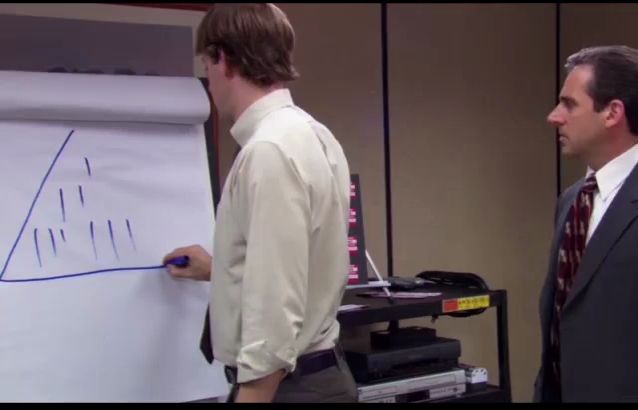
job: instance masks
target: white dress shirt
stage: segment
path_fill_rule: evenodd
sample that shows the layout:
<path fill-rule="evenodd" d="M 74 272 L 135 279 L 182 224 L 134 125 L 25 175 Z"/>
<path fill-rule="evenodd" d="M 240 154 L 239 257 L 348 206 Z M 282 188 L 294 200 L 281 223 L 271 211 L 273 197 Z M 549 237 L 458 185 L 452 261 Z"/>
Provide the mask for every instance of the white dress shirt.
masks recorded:
<path fill-rule="evenodd" d="M 595 192 L 594 197 L 593 210 L 590 218 L 587 239 L 588 242 L 616 195 L 631 172 L 638 162 L 638 144 L 634 146 L 603 166 L 596 174 L 596 180 L 598 188 Z M 593 170 L 588 169 L 587 176 L 593 173 Z"/>
<path fill-rule="evenodd" d="M 237 367 L 239 384 L 264 377 L 280 369 L 294 370 L 297 358 L 302 354 L 333 347 L 338 339 L 339 327 L 336 317 L 346 285 L 349 265 L 347 240 L 350 193 L 350 172 L 342 148 L 329 130 L 295 105 L 287 89 L 279 89 L 258 100 L 242 113 L 231 129 L 231 133 L 242 148 L 235 160 L 225 183 L 217 212 L 213 257 L 211 296 L 211 331 L 215 358 L 226 365 Z"/>

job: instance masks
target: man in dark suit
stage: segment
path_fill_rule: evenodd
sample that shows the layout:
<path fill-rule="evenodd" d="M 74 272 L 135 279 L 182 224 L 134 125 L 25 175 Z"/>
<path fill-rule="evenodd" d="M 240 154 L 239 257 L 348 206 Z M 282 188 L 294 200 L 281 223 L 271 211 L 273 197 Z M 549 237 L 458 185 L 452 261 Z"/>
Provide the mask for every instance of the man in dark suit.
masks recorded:
<path fill-rule="evenodd" d="M 548 121 L 558 129 L 562 153 L 579 158 L 589 167 L 585 177 L 564 191 L 558 201 L 555 218 L 555 231 L 551 252 L 548 275 L 541 293 L 540 308 L 542 332 L 542 352 L 541 367 L 536 381 L 534 400 L 543 402 L 638 401 L 638 321 L 638 169 L 638 50 L 623 46 L 585 48 L 568 58 L 566 66 L 568 74 L 561 91 L 558 104 L 548 116 Z"/>

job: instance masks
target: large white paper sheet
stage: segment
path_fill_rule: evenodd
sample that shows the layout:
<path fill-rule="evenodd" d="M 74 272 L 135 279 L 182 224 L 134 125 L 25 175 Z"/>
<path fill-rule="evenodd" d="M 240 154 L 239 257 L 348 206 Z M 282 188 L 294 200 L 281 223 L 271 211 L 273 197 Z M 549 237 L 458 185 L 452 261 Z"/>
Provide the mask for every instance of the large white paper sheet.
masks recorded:
<path fill-rule="evenodd" d="M 0 87 L 0 218 L 0 401 L 186 401 L 226 395 L 227 385 L 220 365 L 208 366 L 198 348 L 209 293 L 208 284 L 173 279 L 160 264 L 164 254 L 176 247 L 196 242 L 211 250 L 214 213 L 202 121 L 207 117 L 208 100 L 196 79 L 119 77 L 115 76 L 0 72 L 0 86 L 12 84 L 11 95 L 2 94 L 8 88 Z M 60 93 L 60 83 L 67 91 L 61 95 L 73 103 L 57 107 L 50 93 Z M 170 92 L 178 107 L 173 110 L 163 92 Z M 107 122 L 86 121 L 103 117 Z"/>

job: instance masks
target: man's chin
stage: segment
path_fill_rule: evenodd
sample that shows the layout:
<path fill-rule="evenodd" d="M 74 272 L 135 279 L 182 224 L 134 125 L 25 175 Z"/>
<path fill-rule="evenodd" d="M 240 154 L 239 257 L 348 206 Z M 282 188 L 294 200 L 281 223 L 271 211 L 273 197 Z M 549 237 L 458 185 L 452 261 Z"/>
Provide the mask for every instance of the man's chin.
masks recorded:
<path fill-rule="evenodd" d="M 568 142 L 565 138 L 562 137 L 558 139 L 558 142 L 560 149 L 561 154 L 565 156 L 573 156 L 574 152 L 572 148 Z"/>
<path fill-rule="evenodd" d="M 576 155 L 574 151 L 571 147 L 561 144 L 560 151 L 563 156 L 568 157 L 572 157 L 576 156 Z"/>

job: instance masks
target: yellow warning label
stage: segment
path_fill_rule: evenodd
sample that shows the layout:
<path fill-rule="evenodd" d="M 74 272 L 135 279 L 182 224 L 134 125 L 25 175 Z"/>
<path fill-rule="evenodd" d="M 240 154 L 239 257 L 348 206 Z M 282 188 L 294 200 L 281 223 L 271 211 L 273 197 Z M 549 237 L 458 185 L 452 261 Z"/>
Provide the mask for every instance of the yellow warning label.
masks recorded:
<path fill-rule="evenodd" d="M 486 308 L 490 306 L 490 299 L 489 295 L 482 295 L 479 296 L 460 298 L 457 299 L 458 303 L 457 311 L 471 310 L 476 309 L 482 308 Z"/>

